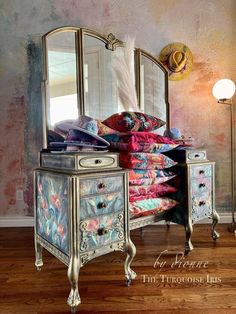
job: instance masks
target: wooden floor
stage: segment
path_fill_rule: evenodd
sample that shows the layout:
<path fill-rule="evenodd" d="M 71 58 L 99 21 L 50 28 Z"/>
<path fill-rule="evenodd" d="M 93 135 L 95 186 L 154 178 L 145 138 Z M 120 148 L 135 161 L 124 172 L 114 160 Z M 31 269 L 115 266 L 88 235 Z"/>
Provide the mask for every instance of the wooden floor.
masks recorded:
<path fill-rule="evenodd" d="M 236 313 L 236 239 L 234 235 L 228 232 L 226 225 L 218 225 L 218 231 L 222 234 L 215 244 L 210 237 L 210 225 L 194 225 L 193 243 L 195 248 L 188 256 L 181 260 L 184 240 L 184 232 L 182 227 L 173 225 L 168 232 L 164 225 L 145 227 L 143 237 L 140 236 L 139 230 L 131 231 L 132 238 L 137 248 L 137 254 L 133 263 L 133 269 L 138 275 L 129 288 L 124 283 L 123 266 L 124 254 L 119 252 L 109 254 L 92 261 L 80 270 L 79 289 L 82 303 L 79 307 L 79 313 L 174 313 Z M 33 228 L 0 228 L 0 313 L 41 313 L 71 313 L 66 303 L 70 288 L 67 278 L 67 268 L 60 262 L 44 250 L 44 265 L 41 272 L 37 272 L 34 266 Z"/>

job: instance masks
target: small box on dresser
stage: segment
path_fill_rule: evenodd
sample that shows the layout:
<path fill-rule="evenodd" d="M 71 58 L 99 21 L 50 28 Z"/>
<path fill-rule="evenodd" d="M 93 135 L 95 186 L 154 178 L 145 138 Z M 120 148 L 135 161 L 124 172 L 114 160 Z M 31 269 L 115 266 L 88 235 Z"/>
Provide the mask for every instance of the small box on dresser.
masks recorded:
<path fill-rule="evenodd" d="M 135 247 L 130 239 L 129 232 L 128 197 L 128 172 L 118 167 L 118 154 L 102 153 L 46 153 L 42 152 L 40 158 L 41 167 L 35 170 L 35 234 L 36 266 L 39 270 L 43 264 L 42 259 L 42 247 L 46 249 L 68 266 L 68 277 L 71 284 L 71 291 L 68 299 L 68 303 L 74 312 L 80 301 L 78 287 L 79 269 L 89 261 L 101 255 L 117 250 L 128 252 L 124 267 L 128 286 L 135 277 L 135 273 L 131 270 L 130 266 L 135 254 Z"/>
<path fill-rule="evenodd" d="M 213 239 L 215 240 L 220 236 L 215 230 L 216 225 L 219 220 L 219 216 L 215 209 L 215 162 L 208 161 L 206 151 L 199 149 L 187 149 L 183 150 L 172 150 L 166 154 L 179 163 L 176 167 L 179 173 L 179 191 L 178 195 L 179 205 L 176 207 L 170 220 L 174 222 L 185 225 L 186 235 L 185 252 L 187 253 L 193 249 L 191 238 L 194 223 L 208 217 L 212 219 L 212 230 L 211 234 Z"/>

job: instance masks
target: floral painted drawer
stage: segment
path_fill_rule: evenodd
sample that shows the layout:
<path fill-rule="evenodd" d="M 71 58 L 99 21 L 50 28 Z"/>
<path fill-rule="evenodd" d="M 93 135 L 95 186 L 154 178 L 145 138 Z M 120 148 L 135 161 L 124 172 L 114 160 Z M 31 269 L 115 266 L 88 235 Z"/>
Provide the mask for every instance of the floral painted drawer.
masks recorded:
<path fill-rule="evenodd" d="M 79 229 L 81 234 L 80 251 L 83 252 L 90 251 L 113 243 L 119 241 L 124 240 L 124 215 L 123 210 L 119 212 L 108 215 L 98 216 L 91 219 L 84 220 L 80 222 Z"/>
<path fill-rule="evenodd" d="M 90 217 L 98 216 L 111 213 L 112 212 L 116 212 L 124 209 L 124 197 L 123 193 L 119 192 L 115 192 L 113 193 L 105 194 L 92 196 L 88 197 L 84 197 L 80 199 L 80 220 Z"/>
<path fill-rule="evenodd" d="M 194 224 L 194 222 L 208 217 L 212 215 L 212 204 L 211 195 L 210 193 L 207 197 L 203 197 L 193 196 L 192 201 L 192 221 Z"/>
<path fill-rule="evenodd" d="M 196 178 L 211 177 L 213 175 L 212 166 L 211 164 L 205 164 L 205 166 L 203 162 L 203 164 L 194 166 L 191 167 L 191 177 Z"/>
<path fill-rule="evenodd" d="M 102 177 L 93 179 L 89 179 L 81 180 L 80 185 L 80 195 L 81 197 L 94 194 L 101 194 L 112 192 L 121 192 L 123 188 L 123 177 L 121 176 L 114 176 L 112 177 L 104 176 Z"/>

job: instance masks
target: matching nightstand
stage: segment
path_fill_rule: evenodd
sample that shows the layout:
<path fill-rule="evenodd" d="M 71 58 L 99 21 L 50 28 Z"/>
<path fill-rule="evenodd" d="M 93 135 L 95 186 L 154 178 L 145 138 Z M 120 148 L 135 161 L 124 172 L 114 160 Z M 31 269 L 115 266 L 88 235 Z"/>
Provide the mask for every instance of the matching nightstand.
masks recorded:
<path fill-rule="evenodd" d="M 118 155 L 107 153 L 100 154 L 88 153 L 71 154 L 54 153 L 41 153 L 41 167 L 35 170 L 35 232 L 36 266 L 39 271 L 42 265 L 42 247 L 46 249 L 68 266 L 68 277 L 71 284 L 71 291 L 68 299 L 68 303 L 74 311 L 80 302 L 78 287 L 79 269 L 89 261 L 101 255 L 117 250 L 127 252 L 127 256 L 124 267 L 128 286 L 136 275 L 131 269 L 130 265 L 135 255 L 135 247 L 130 239 L 129 232 L 128 199 L 128 176 L 127 172 L 118 167 Z"/>
<path fill-rule="evenodd" d="M 173 212 L 173 217 L 170 219 L 174 222 L 185 225 L 186 235 L 185 251 L 187 253 L 193 249 L 193 246 L 191 242 L 191 237 L 194 223 L 207 217 L 212 219 L 212 237 L 215 241 L 220 235 L 215 231 L 215 227 L 219 219 L 219 216 L 215 209 L 215 162 L 211 162 L 207 160 L 206 151 L 202 150 L 176 150 L 168 153 L 168 155 L 180 163 L 175 167 L 179 174 L 179 189 L 178 196 L 179 204 Z"/>

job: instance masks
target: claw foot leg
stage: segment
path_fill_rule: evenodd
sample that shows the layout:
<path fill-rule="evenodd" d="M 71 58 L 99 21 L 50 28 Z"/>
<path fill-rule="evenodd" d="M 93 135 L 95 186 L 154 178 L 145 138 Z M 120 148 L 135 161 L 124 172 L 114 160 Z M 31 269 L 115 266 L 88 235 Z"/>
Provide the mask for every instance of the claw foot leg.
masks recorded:
<path fill-rule="evenodd" d="M 80 262 L 78 258 L 74 256 L 75 257 L 71 257 L 71 258 L 68 270 L 68 278 L 70 282 L 71 286 L 71 290 L 69 296 L 67 300 L 68 305 L 71 307 L 71 313 L 76 313 L 77 307 L 81 302 L 81 301 L 78 290 L 78 280 L 79 276 Z"/>
<path fill-rule="evenodd" d="M 125 271 L 126 283 L 128 287 L 131 283 L 134 278 L 135 280 L 136 274 L 130 267 L 132 261 L 136 253 L 136 248 L 130 238 L 126 246 L 125 251 L 127 252 L 127 256 L 125 262 L 124 269 L 125 267 Z"/>
<path fill-rule="evenodd" d="M 35 260 L 35 264 L 37 271 L 41 271 L 41 267 L 43 266 L 42 253 L 42 247 L 35 239 L 35 255 L 36 259 Z"/>
<path fill-rule="evenodd" d="M 219 216 L 217 212 L 214 209 L 212 216 L 212 221 L 213 219 L 211 229 L 212 229 L 211 234 L 213 240 L 217 240 L 219 237 L 220 236 L 218 232 L 216 232 L 215 227 L 219 220 Z"/>

